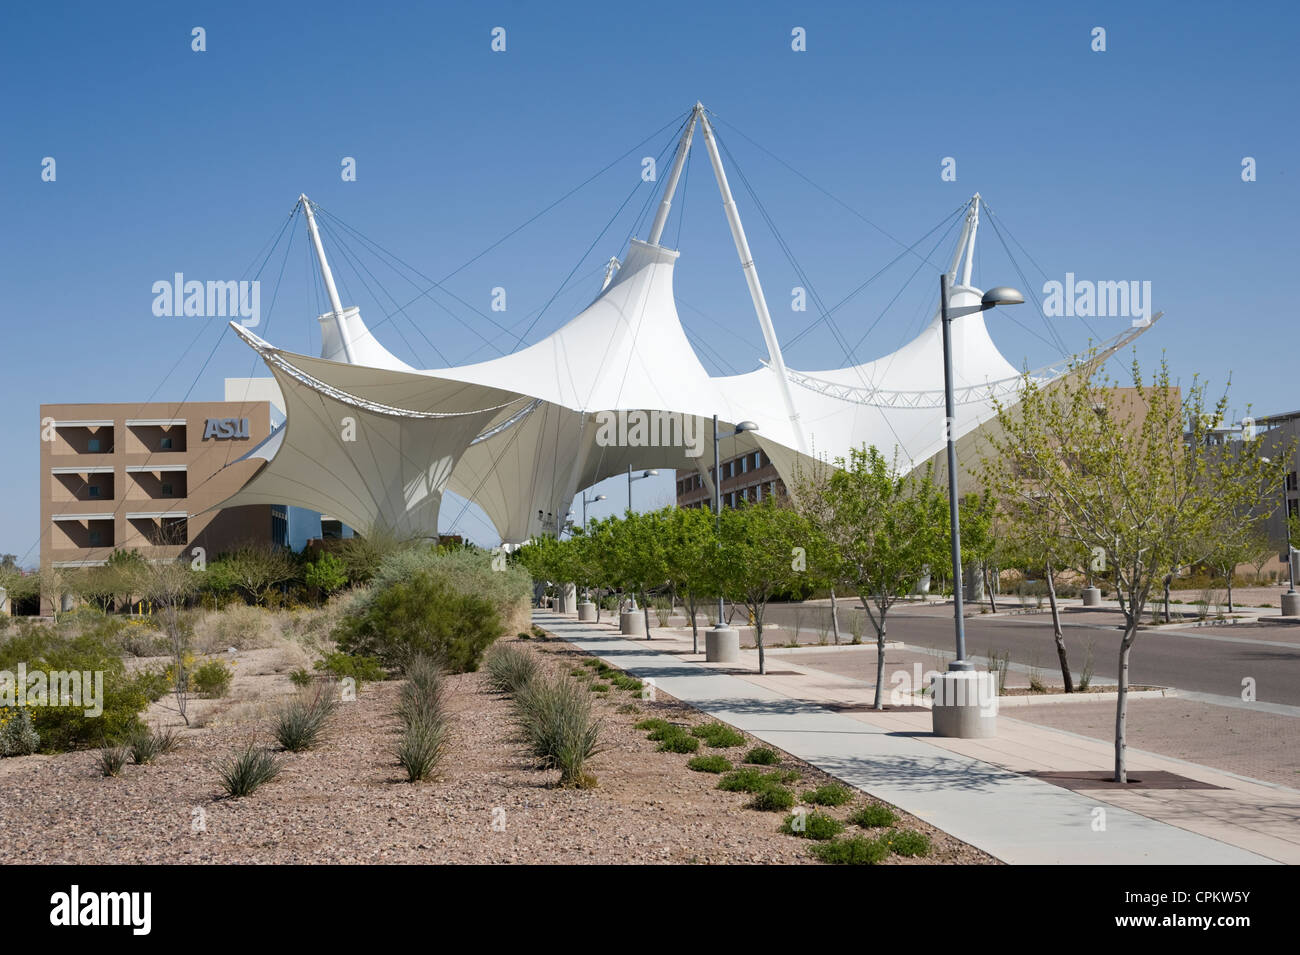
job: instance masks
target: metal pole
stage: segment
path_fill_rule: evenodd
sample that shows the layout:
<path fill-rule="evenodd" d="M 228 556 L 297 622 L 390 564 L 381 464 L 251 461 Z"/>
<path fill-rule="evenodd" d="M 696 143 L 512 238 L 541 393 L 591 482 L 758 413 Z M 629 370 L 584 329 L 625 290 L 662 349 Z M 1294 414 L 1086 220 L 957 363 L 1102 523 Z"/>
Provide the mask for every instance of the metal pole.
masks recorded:
<path fill-rule="evenodd" d="M 1287 558 L 1289 577 L 1289 594 L 1295 594 L 1295 587 L 1293 547 L 1290 535 L 1288 489 L 1288 473 L 1284 468 L 1282 491 L 1282 516 L 1287 546 Z"/>
<path fill-rule="evenodd" d="M 632 500 L 632 468 L 630 465 L 628 468 L 627 480 L 628 486 L 628 512 L 631 513 L 633 507 Z"/>
<path fill-rule="evenodd" d="M 344 320 L 343 309 L 331 270 L 327 261 L 310 202 L 303 193 L 299 198 L 305 213 L 309 234 L 315 250 L 318 262 L 345 355 L 349 363 L 356 364 L 350 335 Z"/>
<path fill-rule="evenodd" d="M 718 418 L 716 413 L 713 417 L 713 434 L 715 451 L 714 460 L 714 473 L 713 478 L 714 490 L 715 536 L 720 534 L 720 518 L 721 508 L 720 485 L 721 481 L 720 466 L 720 438 L 718 432 Z M 722 628 L 724 624 L 724 603 L 723 596 L 719 592 L 718 599 L 718 618 L 717 627 Z M 716 539 L 720 550 L 720 535 Z"/>
<path fill-rule="evenodd" d="M 953 428 L 955 417 L 954 393 L 951 348 L 951 323 L 948 305 L 948 274 L 943 272 L 940 277 L 941 319 L 943 338 L 948 481 L 954 596 L 954 617 L 956 644 L 956 659 L 949 664 L 949 671 L 964 671 L 973 669 L 973 664 L 966 657 L 964 622 L 963 582 L 961 565 L 957 465 Z"/>

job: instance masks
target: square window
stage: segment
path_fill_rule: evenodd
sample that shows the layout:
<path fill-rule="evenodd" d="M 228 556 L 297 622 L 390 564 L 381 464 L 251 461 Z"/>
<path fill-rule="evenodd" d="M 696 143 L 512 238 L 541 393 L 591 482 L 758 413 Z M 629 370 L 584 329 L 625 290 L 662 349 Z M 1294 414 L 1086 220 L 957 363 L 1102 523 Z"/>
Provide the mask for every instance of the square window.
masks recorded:
<path fill-rule="evenodd" d="M 96 437 L 88 438 L 87 447 L 87 451 L 91 453 L 99 453 L 101 450 L 101 443 L 100 439 Z"/>
<path fill-rule="evenodd" d="M 98 485 L 89 485 L 87 489 L 89 499 L 90 498 L 100 498 L 102 490 Z"/>
<path fill-rule="evenodd" d="M 93 547 L 97 547 L 101 546 L 102 538 L 102 533 L 98 530 L 90 530 L 88 535 L 89 539 L 89 546 Z"/>
<path fill-rule="evenodd" d="M 171 450 L 173 447 L 173 439 L 169 436 L 164 436 L 160 438 L 160 450 Z"/>
<path fill-rule="evenodd" d="M 174 496 L 173 484 L 170 482 L 162 482 L 160 486 L 161 494 L 162 496 L 169 497 Z"/>

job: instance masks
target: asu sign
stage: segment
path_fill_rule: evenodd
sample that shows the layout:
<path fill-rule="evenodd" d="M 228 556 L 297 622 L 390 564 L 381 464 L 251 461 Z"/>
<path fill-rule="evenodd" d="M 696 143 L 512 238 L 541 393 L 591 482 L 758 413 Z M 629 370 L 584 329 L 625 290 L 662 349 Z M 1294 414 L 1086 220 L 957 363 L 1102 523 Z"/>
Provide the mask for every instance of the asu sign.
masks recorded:
<path fill-rule="evenodd" d="M 249 439 L 249 418 L 208 418 L 205 422 L 203 440 L 214 439 L 220 440 L 239 439 Z"/>

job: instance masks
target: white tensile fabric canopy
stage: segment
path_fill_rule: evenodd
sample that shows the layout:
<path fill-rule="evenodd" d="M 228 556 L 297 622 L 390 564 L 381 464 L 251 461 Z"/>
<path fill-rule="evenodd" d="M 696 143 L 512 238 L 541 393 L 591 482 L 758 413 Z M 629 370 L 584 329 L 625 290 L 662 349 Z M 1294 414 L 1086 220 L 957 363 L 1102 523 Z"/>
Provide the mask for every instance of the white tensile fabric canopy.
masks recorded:
<path fill-rule="evenodd" d="M 759 427 L 723 440 L 724 458 L 761 448 L 789 486 L 798 469 L 872 444 L 909 471 L 942 450 L 947 440 L 940 310 L 918 337 L 889 355 L 851 367 L 803 372 L 784 367 L 773 333 L 767 340 L 773 360 L 746 375 L 711 377 L 683 332 L 673 295 L 673 272 L 679 253 L 659 245 L 659 222 L 650 241 L 632 240 L 626 259 L 589 306 L 555 332 L 521 351 L 477 364 L 417 371 L 388 352 L 364 324 L 358 309 L 340 306 L 307 202 L 302 198 L 334 308 L 322 317 L 322 358 L 283 352 L 233 321 L 230 326 L 267 361 L 285 397 L 286 423 L 248 456 L 266 461 L 252 479 L 221 507 L 266 503 L 292 504 L 327 513 L 366 534 L 380 527 L 408 536 L 436 536 L 442 492 L 447 489 L 481 506 L 506 544 L 520 543 L 539 533 L 558 533 L 578 491 L 630 468 L 697 468 L 709 484 L 713 415 L 727 436 L 744 420 Z M 994 416 L 996 399 L 1013 399 L 1022 376 L 995 348 L 979 310 L 952 320 L 955 411 L 952 433 L 960 439 Z M 974 197 L 952 261 L 950 305 L 954 311 L 979 304 L 983 292 L 969 284 L 980 202 Z M 750 285 L 765 333 L 771 330 L 755 275 Z M 737 217 L 732 226 L 742 261 L 753 267 Z M 1139 328 L 1106 345 L 1108 355 L 1144 330 Z M 725 201 L 731 195 L 715 162 Z"/>

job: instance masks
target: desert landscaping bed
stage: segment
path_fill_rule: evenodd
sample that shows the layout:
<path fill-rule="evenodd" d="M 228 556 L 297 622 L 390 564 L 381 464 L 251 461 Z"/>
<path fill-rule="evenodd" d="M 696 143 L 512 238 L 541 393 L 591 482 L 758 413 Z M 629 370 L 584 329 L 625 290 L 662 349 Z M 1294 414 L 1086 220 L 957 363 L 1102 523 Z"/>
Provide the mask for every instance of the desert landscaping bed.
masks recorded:
<path fill-rule="evenodd" d="M 601 721 L 601 751 L 589 764 L 595 788 L 560 788 L 557 772 L 539 769 L 516 735 L 510 698 L 492 689 L 483 671 L 449 677 L 450 742 L 433 780 L 410 785 L 393 755 L 400 725 L 396 713 L 400 681 L 366 684 L 355 702 L 340 704 L 323 744 L 306 752 L 282 754 L 284 772 L 245 799 L 223 795 L 217 772 L 232 750 L 251 741 L 273 747 L 266 714 L 271 703 L 294 692 L 287 674 L 240 653 L 242 670 L 220 715 L 185 733 L 180 747 L 148 765 L 128 765 L 113 779 L 100 775 L 96 751 L 0 760 L 0 863 L 576 863 L 815 863 L 811 841 L 779 832 L 787 813 L 747 809 L 748 794 L 717 790 L 718 775 L 687 768 L 692 755 L 722 755 L 738 766 L 755 739 L 733 748 L 710 748 L 703 739 L 697 754 L 663 753 L 636 723 L 656 718 L 688 728 L 713 721 L 661 692 L 651 701 L 616 686 L 591 694 Z M 931 847 L 924 859 L 889 854 L 884 864 L 993 863 L 991 857 L 902 812 L 894 826 L 929 836 Z M 557 673 L 579 668 L 586 658 L 582 651 L 556 639 L 510 640 Z M 796 795 L 834 782 L 829 776 L 780 752 L 776 765 L 759 768 L 797 774 Z M 856 791 L 848 804 L 816 810 L 841 820 L 876 801 Z M 844 836 L 880 834 L 848 825 Z"/>

